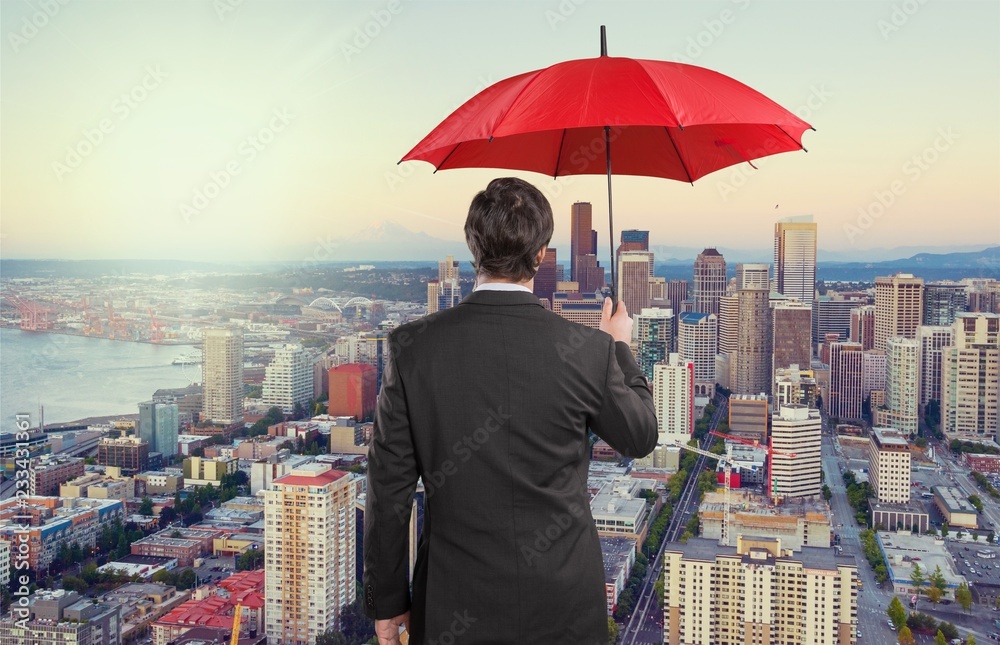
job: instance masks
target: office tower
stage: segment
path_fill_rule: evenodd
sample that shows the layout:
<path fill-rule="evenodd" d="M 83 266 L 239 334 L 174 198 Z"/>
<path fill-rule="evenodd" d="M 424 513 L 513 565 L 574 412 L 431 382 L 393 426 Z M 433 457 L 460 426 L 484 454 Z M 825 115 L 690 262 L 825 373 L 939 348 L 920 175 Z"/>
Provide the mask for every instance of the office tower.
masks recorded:
<path fill-rule="evenodd" d="M 440 292 L 440 286 L 441 284 L 439 280 L 428 280 L 427 285 L 427 313 L 430 314 L 437 312 L 438 303 L 438 299 Z"/>
<path fill-rule="evenodd" d="M 966 312 L 968 308 L 968 295 L 965 284 L 955 282 L 937 282 L 924 285 L 923 299 L 922 325 L 935 326 L 950 326 L 954 321 L 957 314 Z"/>
<path fill-rule="evenodd" d="M 678 315 L 677 351 L 681 359 L 693 363 L 695 367 L 695 392 L 697 396 L 711 396 L 714 391 L 715 377 L 715 357 L 717 353 L 717 319 L 715 315 L 697 312 L 688 312 Z"/>
<path fill-rule="evenodd" d="M 158 452 L 166 459 L 177 454 L 177 439 L 179 428 L 179 411 L 177 403 L 152 401 L 138 403 L 139 415 L 138 437 L 147 442 L 150 452 Z"/>
<path fill-rule="evenodd" d="M 360 421 L 366 420 L 374 413 L 378 391 L 376 369 L 373 365 L 356 363 L 337 366 L 330 369 L 329 376 L 328 414 L 332 416 L 351 416 Z"/>
<path fill-rule="evenodd" d="M 917 330 L 917 341 L 920 347 L 919 380 L 919 404 L 925 407 L 932 399 L 941 402 L 942 349 L 951 345 L 953 341 L 952 326 L 922 326 Z"/>
<path fill-rule="evenodd" d="M 806 367 L 810 365 L 812 355 L 811 332 L 811 305 L 793 300 L 778 303 L 773 307 L 772 340 L 773 353 L 772 364 L 772 379 L 774 370 L 789 367 L 794 364 Z"/>
<path fill-rule="evenodd" d="M 544 298 L 551 302 L 552 296 L 556 289 L 557 279 L 557 250 L 554 248 L 547 248 L 544 256 L 537 272 L 534 278 L 533 287 L 533 293 L 540 299 Z"/>
<path fill-rule="evenodd" d="M 918 427 L 918 371 L 920 351 L 918 342 L 914 339 L 894 337 L 887 341 L 886 362 L 885 406 L 877 409 L 873 403 L 872 409 L 875 425 L 891 427 L 908 434 L 916 434 Z"/>
<path fill-rule="evenodd" d="M 218 425 L 233 425 L 241 422 L 243 418 L 243 329 L 238 327 L 208 328 L 203 331 L 203 364 L 202 368 L 203 398 L 202 418 Z"/>
<path fill-rule="evenodd" d="M 571 208 L 571 233 L 570 280 L 581 282 L 581 276 L 578 267 L 578 257 L 596 254 L 596 249 L 593 243 L 592 216 L 592 205 L 587 202 L 575 202 Z"/>
<path fill-rule="evenodd" d="M 736 265 L 735 288 L 737 291 L 746 289 L 770 291 L 769 272 L 769 265 L 765 264 L 759 264 L 741 263 Z"/>
<path fill-rule="evenodd" d="M 442 283 L 448 282 L 453 280 L 457 282 L 460 278 L 460 271 L 459 262 L 455 260 L 453 256 L 449 255 L 444 261 L 438 261 L 438 280 Z"/>
<path fill-rule="evenodd" d="M 603 298 L 598 298 L 592 293 L 585 293 L 562 291 L 557 290 L 553 296 L 553 306 L 552 311 L 566 319 L 595 329 L 599 328 L 603 310 Z M 564 287 L 568 283 L 562 283 Z"/>
<path fill-rule="evenodd" d="M 773 290 L 783 295 L 795 298 L 804 303 L 810 303 L 814 297 L 816 277 L 817 239 L 817 226 L 812 220 L 812 216 L 800 216 L 781 219 L 775 225 L 774 252 L 774 277 Z"/>
<path fill-rule="evenodd" d="M 860 420 L 862 416 L 863 388 L 863 350 L 860 343 L 844 342 L 837 342 L 830 345 L 830 374 L 829 397 L 827 409 L 830 416 L 845 420 Z"/>
<path fill-rule="evenodd" d="M 811 409 L 807 406 L 793 404 L 780 407 L 779 412 L 772 415 L 771 430 L 771 448 L 776 451 L 770 458 L 771 493 L 776 497 L 785 498 L 817 495 L 821 494 L 821 445 L 822 423 L 819 411 Z"/>
<path fill-rule="evenodd" d="M 739 312 L 739 300 L 737 296 L 724 296 L 719 299 L 718 332 L 718 353 L 723 354 L 735 354 L 738 346 Z"/>
<path fill-rule="evenodd" d="M 604 288 L 606 284 L 605 272 L 594 254 L 587 254 L 589 255 L 578 256 L 576 269 L 579 276 L 578 282 L 581 293 L 593 293 Z"/>
<path fill-rule="evenodd" d="M 767 395 L 760 394 L 748 395 L 733 394 L 729 396 L 728 421 L 730 428 L 729 434 L 757 442 L 762 445 L 767 445 L 769 413 Z"/>
<path fill-rule="evenodd" d="M 461 288 L 457 279 L 450 279 L 446 281 L 429 280 L 427 286 L 428 306 L 428 314 L 430 314 L 457 306 L 462 299 Z"/>
<path fill-rule="evenodd" d="M 678 354 L 672 352 L 666 362 L 657 363 L 653 368 L 653 397 L 658 423 L 658 443 L 664 445 L 685 444 L 690 440 L 694 429 L 693 406 L 694 364 L 681 360 Z"/>
<path fill-rule="evenodd" d="M 672 310 L 657 308 L 644 308 L 637 314 L 633 313 L 633 328 L 638 345 L 638 362 L 646 378 L 652 381 L 653 375 L 653 366 L 657 363 L 664 361 L 674 350 L 673 346 L 675 318 Z"/>
<path fill-rule="evenodd" d="M 137 436 L 125 436 L 114 438 L 104 437 L 99 439 L 98 444 L 97 466 L 114 466 L 122 469 L 122 474 L 128 476 L 133 475 L 148 469 L 149 461 L 149 443 Z"/>
<path fill-rule="evenodd" d="M 907 438 L 904 434 L 894 429 L 877 427 L 872 429 L 869 444 L 869 469 L 868 478 L 874 490 L 878 502 L 905 504 L 910 501 L 911 478 L 911 458 Z"/>
<path fill-rule="evenodd" d="M 332 469 L 327 464 L 309 463 L 297 467 L 288 474 L 275 479 L 264 492 L 266 530 L 265 535 L 265 628 L 268 644 L 285 645 L 315 643 L 317 636 L 331 629 L 339 629 L 343 608 L 353 603 L 356 597 L 356 580 L 355 486 L 349 474 Z"/>
<path fill-rule="evenodd" d="M 733 392 L 739 394 L 769 393 L 772 384 L 771 315 L 767 289 L 744 289 L 737 293 L 739 308 L 735 377 Z"/>
<path fill-rule="evenodd" d="M 369 332 L 359 333 L 358 339 L 357 362 L 374 366 L 376 370 L 376 393 L 381 390 L 382 375 L 390 355 L 387 331 L 379 329 Z"/>
<path fill-rule="evenodd" d="M 775 377 L 773 404 L 773 410 L 778 413 L 781 405 L 796 404 L 805 405 L 812 409 L 819 409 L 820 393 L 814 370 L 800 369 L 798 365 L 793 365 L 787 368 L 776 368 Z"/>
<path fill-rule="evenodd" d="M 814 344 L 822 343 L 827 334 L 836 333 L 840 339 L 847 340 L 850 336 L 851 310 L 867 304 L 866 299 L 861 297 L 844 297 L 840 294 L 824 296 L 817 296 L 813 300 L 812 322 L 813 326 L 812 335 Z"/>
<path fill-rule="evenodd" d="M 262 389 L 262 404 L 267 407 L 278 407 L 286 414 L 293 414 L 297 403 L 309 413 L 308 406 L 313 390 L 313 374 L 311 360 L 301 344 L 285 344 L 276 348 L 272 360 L 266 368 Z"/>
<path fill-rule="evenodd" d="M 618 275 L 617 296 L 625 304 L 628 312 L 632 313 L 637 312 L 649 306 L 649 268 L 652 262 L 652 253 L 645 251 L 626 251 L 620 254 L 618 262 Z"/>
<path fill-rule="evenodd" d="M 998 422 L 998 397 L 1000 393 L 1000 315 L 992 313 L 965 313 L 957 315 L 953 327 L 953 345 L 942 349 L 942 391 L 941 400 L 942 430 L 949 439 L 997 440 Z"/>
<path fill-rule="evenodd" d="M 665 548 L 663 565 L 664 585 L 664 625 L 663 644 L 668 645 L 772 645 L 849 645 L 854 643 L 859 581 L 855 554 L 836 556 L 831 548 L 803 546 L 797 553 L 786 547 L 780 538 L 757 538 L 739 535 L 734 546 L 719 546 L 718 541 L 700 537 L 690 539 L 684 544 L 670 544 Z"/>
<path fill-rule="evenodd" d="M 864 350 L 874 349 L 875 305 L 866 305 L 851 310 L 850 314 L 851 318 L 850 327 L 850 340 L 862 344 Z"/>
<path fill-rule="evenodd" d="M 560 263 L 556 263 L 556 283 L 565 281 L 565 266 Z"/>
<path fill-rule="evenodd" d="M 887 369 L 887 361 L 886 352 L 874 349 L 862 351 L 862 399 L 868 398 L 873 391 L 885 391 L 886 387 Z"/>
<path fill-rule="evenodd" d="M 719 299 L 726 295 L 727 282 L 725 261 L 722 255 L 714 248 L 707 248 L 695 258 L 693 274 L 693 294 L 695 302 L 695 310 L 704 313 L 710 313 L 719 315 Z"/>
<path fill-rule="evenodd" d="M 631 251 L 649 251 L 649 231 L 632 229 L 622 230 L 620 236 L 620 244 L 616 252 L 616 260 L 620 257 L 621 253 Z M 650 278 L 653 274 L 651 264 L 650 269 Z"/>
<path fill-rule="evenodd" d="M 923 280 L 912 275 L 903 273 L 890 277 L 877 277 L 875 283 L 875 316 L 874 349 L 886 350 L 888 339 L 894 337 L 915 338 L 917 327 L 921 324 L 923 315 Z"/>
<path fill-rule="evenodd" d="M 667 294 L 667 283 L 665 278 L 661 277 L 650 277 L 648 280 L 648 288 L 649 298 L 651 303 L 655 300 L 662 301 L 666 301 L 668 297 Z M 675 311 L 675 313 L 679 311 L 679 307 L 675 307 L 672 303 L 667 305 Z"/>
<path fill-rule="evenodd" d="M 666 288 L 666 298 L 670 300 L 672 309 L 677 313 L 682 312 L 682 305 L 688 298 L 688 280 L 674 279 L 668 282 Z"/>

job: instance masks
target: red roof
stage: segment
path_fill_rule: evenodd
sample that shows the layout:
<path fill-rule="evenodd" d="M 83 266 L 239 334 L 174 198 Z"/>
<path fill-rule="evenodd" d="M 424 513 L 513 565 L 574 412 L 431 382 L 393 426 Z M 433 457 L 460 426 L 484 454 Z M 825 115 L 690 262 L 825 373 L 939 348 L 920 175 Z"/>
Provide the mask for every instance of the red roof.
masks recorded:
<path fill-rule="evenodd" d="M 272 483 L 285 485 L 308 486 L 323 486 L 338 480 L 349 474 L 346 472 L 332 469 L 315 476 L 306 476 L 290 474 L 275 479 Z"/>

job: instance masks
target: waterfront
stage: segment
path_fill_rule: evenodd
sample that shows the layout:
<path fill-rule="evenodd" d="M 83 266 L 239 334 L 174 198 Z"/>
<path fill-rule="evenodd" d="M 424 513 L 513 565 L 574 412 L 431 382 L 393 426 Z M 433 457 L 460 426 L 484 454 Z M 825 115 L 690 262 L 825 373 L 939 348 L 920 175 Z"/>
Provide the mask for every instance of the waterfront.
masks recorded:
<path fill-rule="evenodd" d="M 172 387 L 182 387 L 200 379 L 200 365 L 172 365 L 171 361 L 180 354 L 191 352 L 190 346 L 169 346 L 108 340 L 101 338 L 25 331 L 3 328 L 0 333 L 0 428 L 11 430 L 16 412 L 30 413 L 32 427 L 38 424 L 38 403 L 45 405 L 45 424 L 71 421 L 93 416 L 136 413 L 138 402 L 149 399 L 156 389 Z"/>

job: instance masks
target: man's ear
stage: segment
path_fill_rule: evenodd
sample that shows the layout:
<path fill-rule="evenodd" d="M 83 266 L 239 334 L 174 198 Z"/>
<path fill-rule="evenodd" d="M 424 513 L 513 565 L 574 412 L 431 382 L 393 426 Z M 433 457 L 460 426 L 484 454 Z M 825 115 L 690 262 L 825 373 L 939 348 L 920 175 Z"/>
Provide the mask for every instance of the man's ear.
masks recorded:
<path fill-rule="evenodd" d="M 535 266 L 540 265 L 544 258 L 547 250 L 547 245 L 543 245 L 538 253 L 535 258 Z"/>

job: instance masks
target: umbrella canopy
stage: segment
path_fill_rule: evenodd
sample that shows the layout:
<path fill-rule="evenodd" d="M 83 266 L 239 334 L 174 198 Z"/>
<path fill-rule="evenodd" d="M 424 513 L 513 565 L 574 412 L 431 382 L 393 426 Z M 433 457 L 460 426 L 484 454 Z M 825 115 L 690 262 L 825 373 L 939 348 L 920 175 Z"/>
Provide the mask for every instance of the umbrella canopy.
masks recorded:
<path fill-rule="evenodd" d="M 602 55 L 596 58 L 572 60 L 503 80 L 485 89 L 458 108 L 403 157 L 401 161 L 419 160 L 431 163 L 436 170 L 459 168 L 500 168 L 531 171 L 555 176 L 605 173 L 608 177 L 610 220 L 612 160 L 615 174 L 661 177 L 689 183 L 724 167 L 783 152 L 804 149 L 800 140 L 804 131 L 813 127 L 757 91 L 723 74 L 688 64 L 607 56 L 602 26 Z M 612 257 L 612 293 L 614 289 L 614 261 Z"/>

